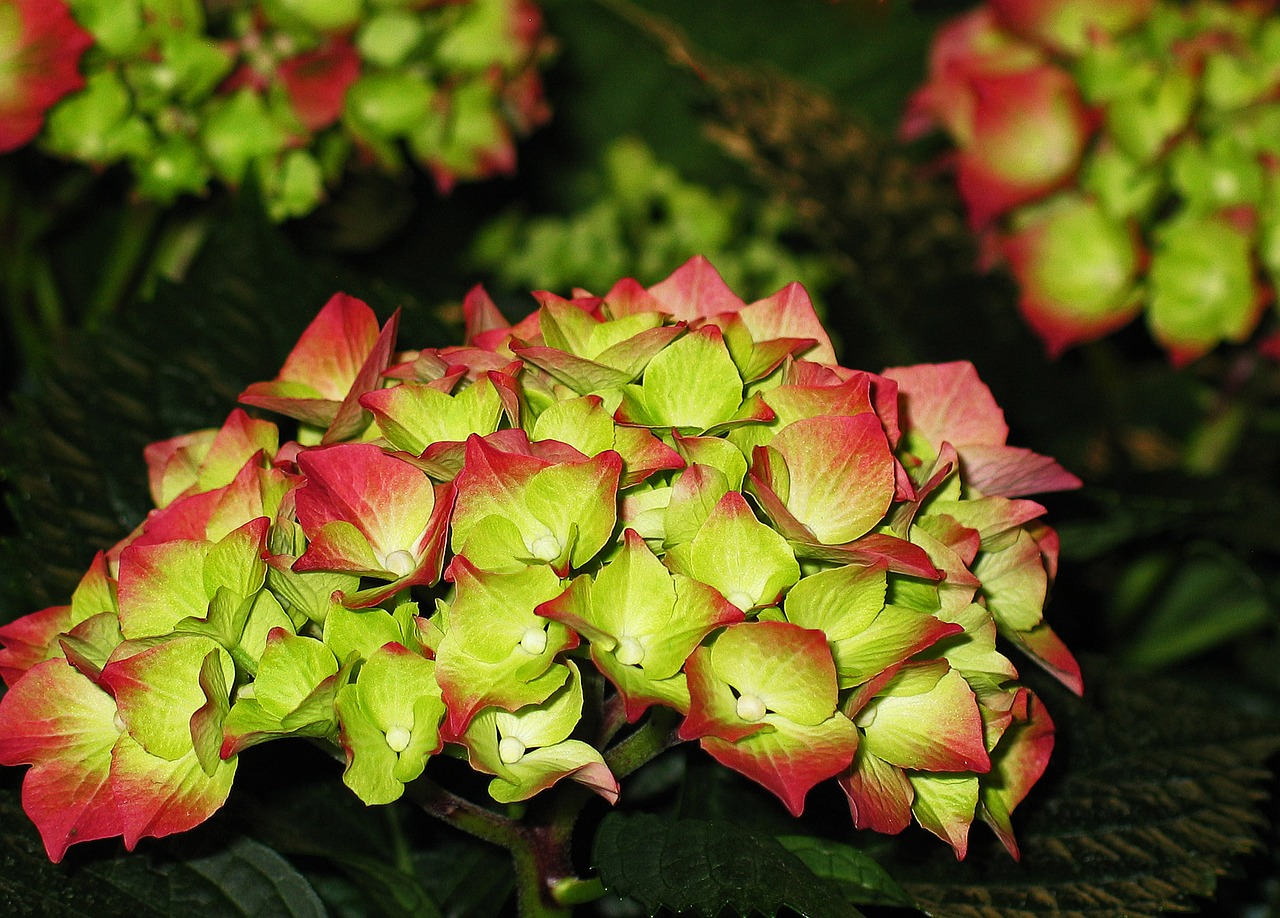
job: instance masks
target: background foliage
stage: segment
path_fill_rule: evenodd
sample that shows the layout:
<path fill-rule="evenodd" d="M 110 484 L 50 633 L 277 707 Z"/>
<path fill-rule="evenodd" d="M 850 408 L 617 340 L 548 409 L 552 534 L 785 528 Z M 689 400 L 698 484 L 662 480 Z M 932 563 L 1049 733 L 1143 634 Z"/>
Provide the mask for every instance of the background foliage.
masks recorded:
<path fill-rule="evenodd" d="M 799 826 L 753 788 L 681 747 L 629 778 L 623 811 L 592 810 L 580 860 L 627 900 L 601 899 L 600 914 L 637 915 L 659 908 L 714 914 L 724 900 L 743 912 L 849 915 L 913 907 L 937 916 L 1134 915 L 1200 909 L 1206 914 L 1271 914 L 1280 909 L 1272 768 L 1280 734 L 1280 371 L 1251 353 L 1223 348 L 1178 373 L 1137 328 L 1049 362 L 1018 318 L 1008 281 L 973 271 L 974 249 L 949 186 L 929 166 L 932 150 L 897 146 L 893 123 L 920 76 L 932 30 L 964 4 L 801 0 L 544 0 L 548 26 L 560 46 L 547 83 L 555 120 L 522 146 L 518 176 L 440 196 L 429 183 L 354 175 L 320 213 L 277 230 L 260 217 L 252 194 L 200 203 L 210 233 L 180 284 L 158 280 L 144 258 L 127 261 L 125 307 L 108 323 L 90 311 L 104 278 L 119 273 L 121 228 L 135 218 L 123 177 L 110 172 L 52 202 L 47 194 L 67 187 L 67 168 L 26 154 L 6 158 L 2 232 L 13 264 L 41 264 L 65 309 L 43 363 L 21 364 L 14 340 L 3 341 L 0 465 L 5 500 L 0 559 L 0 621 L 64 600 L 95 550 L 127 533 L 147 509 L 143 444 L 223 419 L 246 382 L 271 377 L 302 326 L 336 288 L 364 297 L 382 315 L 404 306 L 403 342 L 446 343 L 458 332 L 457 301 L 480 279 L 512 317 L 534 306 L 502 245 L 524 248 L 535 224 L 559 228 L 564 262 L 546 245 L 557 293 L 575 285 L 573 246 L 609 213 L 628 215 L 612 245 L 649 284 L 691 255 L 670 241 L 681 204 L 637 205 L 607 165 L 620 143 L 651 152 L 653 172 L 729 232 L 722 256 L 730 262 L 763 241 L 814 269 L 844 364 L 873 370 L 906 362 L 972 359 L 1006 411 L 1015 443 L 1055 456 L 1087 481 L 1080 493 L 1047 501 L 1064 553 L 1049 619 L 1074 649 L 1095 652 L 1083 702 L 1043 689 L 1061 739 L 1052 769 L 1015 818 L 1025 855 L 1019 864 L 983 843 L 962 864 L 916 829 L 889 841 L 851 835 L 838 796 L 815 794 Z M 283 787 L 251 752 L 227 812 L 186 839 L 145 844 L 137 857 L 100 844 L 50 866 L 18 806 L 16 771 L 0 776 L 0 913 L 18 915 L 493 916 L 505 914 L 510 868 L 500 851 L 440 829 L 406 806 L 367 810 L 336 786 L 333 764 L 305 745 L 284 752 L 297 779 Z M 639 851 L 682 864 L 684 875 L 636 868 Z"/>

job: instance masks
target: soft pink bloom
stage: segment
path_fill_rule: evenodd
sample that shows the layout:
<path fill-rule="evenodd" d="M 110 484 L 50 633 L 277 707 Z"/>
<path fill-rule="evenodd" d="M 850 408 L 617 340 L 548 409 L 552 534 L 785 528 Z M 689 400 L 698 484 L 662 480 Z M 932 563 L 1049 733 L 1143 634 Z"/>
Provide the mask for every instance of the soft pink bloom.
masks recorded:
<path fill-rule="evenodd" d="M 927 83 L 916 91 L 909 100 L 901 130 L 906 139 L 915 139 L 940 126 L 962 147 L 971 140 L 975 101 L 971 80 L 978 77 L 1015 73 L 1036 67 L 1046 62 L 1042 51 L 1004 32 L 995 21 L 990 8 L 983 6 L 951 21 L 938 32 L 930 52 Z"/>
<path fill-rule="evenodd" d="M 970 224 L 979 229 L 1013 207 L 1044 197 L 1072 180 L 1097 119 L 1086 109 L 1075 82 L 1067 72 L 1051 64 L 1013 73 L 975 77 L 970 80 L 974 104 L 971 140 L 962 144 L 957 158 L 959 190 L 969 210 Z"/>
<path fill-rule="evenodd" d="M 65 95 L 81 88 L 84 82 L 78 70 L 81 55 L 93 44 L 92 36 L 77 24 L 63 0 L 15 0 L 0 7 L 0 153 L 17 149 L 33 139 L 41 129 L 47 110 Z"/>
<path fill-rule="evenodd" d="M 283 61 L 278 68 L 278 76 L 300 121 L 311 131 L 319 131 L 335 123 L 341 115 L 347 91 L 360 75 L 360 60 L 353 46 L 344 38 L 335 38 L 320 47 Z"/>

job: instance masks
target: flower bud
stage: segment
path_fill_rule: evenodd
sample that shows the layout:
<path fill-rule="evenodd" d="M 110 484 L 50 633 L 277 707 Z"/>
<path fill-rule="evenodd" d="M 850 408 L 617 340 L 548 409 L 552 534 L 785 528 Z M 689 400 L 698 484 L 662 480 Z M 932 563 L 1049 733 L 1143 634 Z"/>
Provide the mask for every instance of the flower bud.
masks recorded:
<path fill-rule="evenodd" d="M 139 194 L 146 198 L 165 204 L 171 203 L 180 195 L 186 193 L 197 194 L 204 188 L 209 178 L 209 172 L 198 145 L 192 140 L 179 136 L 171 136 L 162 140 L 149 156 L 132 160 Z"/>
<path fill-rule="evenodd" d="M 365 74 L 351 86 L 347 96 L 346 111 L 350 117 L 373 133 L 384 138 L 400 137 L 418 128 L 427 116 L 433 94 L 431 87 L 419 77 L 406 70 Z"/>
<path fill-rule="evenodd" d="M 1258 323 L 1261 301 L 1255 284 L 1249 236 L 1221 216 L 1200 217 L 1188 216 L 1166 225 L 1159 233 L 1150 272 L 1150 304 L 1147 321 L 1154 336 L 1169 350 L 1175 363 L 1185 363 L 1211 349 L 1222 340 L 1243 341 Z"/>
<path fill-rule="evenodd" d="M 991 7 L 998 22 L 1017 35 L 1044 45 L 1060 53 L 1078 54 L 1099 35 L 1115 35 L 1133 28 L 1148 18 L 1155 5 L 1155 0 L 991 0 Z"/>
<path fill-rule="evenodd" d="M 242 182 L 250 163 L 258 157 L 274 154 L 283 148 L 287 139 L 283 129 L 272 116 L 262 98 L 246 88 L 239 91 L 231 97 L 211 106 L 200 135 L 205 151 L 219 177 L 233 185 Z"/>
<path fill-rule="evenodd" d="M 1004 240 L 1002 249 L 1020 286 L 1020 309 L 1054 356 L 1070 345 L 1096 338 L 1130 321 L 1140 305 L 1135 296 L 1134 281 L 1138 263 L 1138 250 L 1132 233 L 1126 225 L 1107 216 L 1097 203 L 1078 198 L 1068 198 L 1054 203 L 1042 218 Z"/>
<path fill-rule="evenodd" d="M 1012 74 L 972 79 L 976 99 L 972 141 L 959 152 L 959 187 L 974 227 L 982 227 L 1010 208 L 1041 197 L 1072 178 L 1093 128 L 1073 81 L 1065 71 L 1048 65 Z"/>
<path fill-rule="evenodd" d="M 400 67 L 425 36 L 426 30 L 420 17 L 406 10 L 386 10 L 375 13 L 364 22 L 357 35 L 356 44 L 360 57 L 369 62 L 385 68 Z"/>
<path fill-rule="evenodd" d="M 144 157 L 150 154 L 154 139 L 144 122 L 134 113 L 130 94 L 122 79 L 112 71 L 100 71 L 89 78 L 84 90 L 66 99 L 50 113 L 44 143 L 52 152 L 96 164 L 105 165 L 123 157 Z"/>
<path fill-rule="evenodd" d="M 278 7 L 283 18 L 290 18 L 298 20 L 315 29 L 327 32 L 338 31 L 349 28 L 357 24 L 362 13 L 364 4 L 363 0 L 274 0 L 273 6 Z"/>

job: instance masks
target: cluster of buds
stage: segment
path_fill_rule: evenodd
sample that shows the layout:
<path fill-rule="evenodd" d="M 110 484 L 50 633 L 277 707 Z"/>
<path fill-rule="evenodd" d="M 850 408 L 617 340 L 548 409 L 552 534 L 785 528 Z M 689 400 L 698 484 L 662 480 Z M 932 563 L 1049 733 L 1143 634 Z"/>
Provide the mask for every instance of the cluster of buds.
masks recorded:
<path fill-rule="evenodd" d="M 622 275 L 655 281 L 698 252 L 713 261 L 731 288 L 765 294 L 793 280 L 802 282 L 812 296 L 833 283 L 835 271 L 828 258 L 815 253 L 797 254 L 782 241 L 798 228 L 798 218 L 780 198 L 758 202 L 736 188 L 714 189 L 685 179 L 637 139 L 626 138 L 613 142 L 604 152 L 599 190 L 588 205 L 563 216 L 545 215 L 529 218 L 513 210 L 489 224 L 472 245 L 472 259 L 511 289 L 563 289 L 574 285 L 604 289 Z"/>
<path fill-rule="evenodd" d="M 1271 3 L 1149 0 L 992 0 L 942 29 L 932 49 L 928 83 L 913 96 L 902 129 L 911 138 L 940 125 L 956 145 L 957 180 L 974 228 L 983 233 L 991 260 L 1004 259 L 1019 283 L 1021 311 L 1052 353 L 1103 336 L 1144 312 L 1150 331 L 1178 365 L 1194 359 L 1224 341 L 1241 342 L 1252 336 L 1273 293 L 1280 260 L 1280 21 L 1270 15 Z"/>
<path fill-rule="evenodd" d="M 623 279 L 602 296 L 537 294 L 540 309 L 512 327 L 479 287 L 466 298 L 467 344 L 396 354 L 396 316 L 381 327 L 367 305 L 339 293 L 304 332 L 276 379 L 248 386 L 240 401 L 296 420 L 296 439 L 283 443 L 277 425 L 236 409 L 222 426 L 154 444 L 146 451 L 156 508 L 132 535 L 96 559 L 68 604 L 34 613 L 1 628 L 0 764 L 29 764 L 22 800 L 55 860 L 74 842 L 122 834 L 125 844 L 194 827 L 225 802 L 242 749 L 279 737 L 306 736 L 345 750 L 344 783 L 368 805 L 395 801 L 443 750 L 470 761 L 498 802 L 523 801 L 568 778 L 616 801 L 620 787 L 606 760 L 611 737 L 664 708 L 679 713 L 676 735 L 773 792 L 796 815 L 815 783 L 834 778 L 847 796 L 855 825 L 893 834 L 915 820 L 965 855 L 972 821 L 986 821 L 1016 857 L 1010 814 L 1042 773 L 1053 745 L 1053 722 L 997 646 L 998 634 L 1078 693 L 1080 668 L 1041 614 L 1058 556 L 1056 536 L 1027 494 L 1080 484 L 1051 459 L 1008 444 L 1002 413 L 969 363 L 896 368 L 879 375 L 842 368 L 801 285 L 746 305 L 703 257 L 650 288 Z"/>
<path fill-rule="evenodd" d="M 275 219 L 300 216 L 314 209 L 354 155 L 390 171 L 402 167 L 408 156 L 427 167 L 444 190 L 456 181 L 510 172 L 514 167 L 514 139 L 547 118 L 537 68 L 547 50 L 539 13 L 529 0 L 394 0 L 380 4 L 361 0 L 236 0 L 225 2 L 158 0 L 2 0 L 0 8 L 0 112 L 0 149 L 12 149 L 34 138 L 48 152 L 97 167 L 129 163 L 138 196 L 168 204 L 182 194 L 200 194 L 215 180 L 234 187 L 254 176 Z"/>

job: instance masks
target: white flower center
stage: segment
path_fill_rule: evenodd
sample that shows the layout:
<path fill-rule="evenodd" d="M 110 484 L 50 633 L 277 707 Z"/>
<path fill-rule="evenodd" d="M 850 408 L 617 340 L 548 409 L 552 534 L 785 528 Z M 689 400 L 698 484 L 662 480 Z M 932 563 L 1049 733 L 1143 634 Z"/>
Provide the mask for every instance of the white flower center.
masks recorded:
<path fill-rule="evenodd" d="M 767 712 L 765 704 L 758 696 L 748 694 L 738 696 L 736 710 L 739 717 L 748 722 L 759 722 L 764 718 Z"/>
<path fill-rule="evenodd" d="M 120 712 L 117 710 L 114 715 L 113 720 L 113 727 L 120 733 L 124 733 L 127 729 L 127 725 Z"/>
<path fill-rule="evenodd" d="M 399 577 L 403 577 L 412 573 L 417 566 L 417 562 L 414 556 L 408 551 L 402 549 L 394 551 L 387 555 L 384 565 L 385 569 Z"/>
<path fill-rule="evenodd" d="M 499 758 L 505 764 L 513 764 L 521 760 L 526 750 L 525 744 L 517 737 L 506 736 L 501 739 L 498 746 Z"/>
<path fill-rule="evenodd" d="M 545 651 L 547 644 L 547 634 L 544 629 L 537 627 L 530 627 L 524 633 L 519 642 L 520 648 L 532 655 L 540 655 Z"/>
<path fill-rule="evenodd" d="M 528 546 L 531 555 L 541 561 L 548 562 L 556 560 L 562 551 L 562 545 L 554 535 L 546 534 L 537 538 Z"/>
<path fill-rule="evenodd" d="M 753 598 L 744 591 L 734 591 L 725 597 L 734 606 L 745 612 L 752 608 L 755 604 Z"/>
<path fill-rule="evenodd" d="M 615 658 L 620 664 L 629 666 L 638 665 L 645 659 L 645 649 L 636 638 L 628 636 L 619 637 L 617 646 L 614 651 Z"/>
<path fill-rule="evenodd" d="M 407 728 L 401 725 L 396 725 L 388 729 L 385 735 L 388 746 L 397 753 L 403 752 L 409 745 L 411 738 L 411 731 Z"/>

